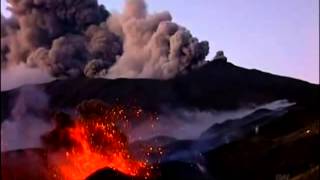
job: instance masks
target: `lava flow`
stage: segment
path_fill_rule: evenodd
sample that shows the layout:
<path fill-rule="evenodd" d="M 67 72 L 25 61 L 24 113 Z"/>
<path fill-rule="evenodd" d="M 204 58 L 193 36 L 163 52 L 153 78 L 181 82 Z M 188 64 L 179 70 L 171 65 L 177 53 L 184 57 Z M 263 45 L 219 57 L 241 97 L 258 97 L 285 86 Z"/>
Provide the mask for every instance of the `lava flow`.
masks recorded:
<path fill-rule="evenodd" d="M 128 124 L 127 117 L 124 113 L 123 109 L 115 108 L 108 109 L 108 107 L 103 104 L 95 102 L 90 102 L 84 105 L 86 110 L 80 111 L 81 116 L 75 120 L 71 120 L 67 115 L 60 115 L 58 122 L 57 128 L 44 137 L 44 142 L 49 146 L 56 148 L 55 151 L 59 152 L 59 156 L 52 156 L 55 169 L 53 175 L 55 179 L 72 180 L 82 180 L 98 170 L 106 168 L 109 168 L 127 175 L 130 176 L 139 176 L 147 178 L 151 175 L 148 171 L 149 166 L 146 159 L 145 161 L 135 160 L 130 154 L 128 150 L 128 141 L 126 135 L 119 129 L 119 122 L 121 122 L 123 126 L 128 126 L 123 124 Z M 94 104 L 94 113 L 92 113 L 92 104 Z M 63 154 L 61 159 L 61 149 L 63 149 L 62 154 Z M 66 119 L 70 119 L 69 124 Z"/>

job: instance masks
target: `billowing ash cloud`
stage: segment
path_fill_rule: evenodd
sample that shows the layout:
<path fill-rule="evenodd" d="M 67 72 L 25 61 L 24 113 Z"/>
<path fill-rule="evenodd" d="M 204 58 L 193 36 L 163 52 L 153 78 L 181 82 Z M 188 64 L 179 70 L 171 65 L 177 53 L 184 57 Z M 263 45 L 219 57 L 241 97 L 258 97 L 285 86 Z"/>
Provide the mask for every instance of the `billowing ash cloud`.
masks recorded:
<path fill-rule="evenodd" d="M 174 76 L 179 73 L 183 72 L 187 68 L 198 64 L 199 61 L 203 61 L 209 51 L 208 42 L 200 42 L 190 34 L 190 32 L 184 28 L 172 22 L 172 18 L 169 12 L 164 12 L 151 15 L 148 15 L 145 3 L 143 0 L 132 0 L 127 3 L 123 14 L 110 16 L 112 17 L 108 21 L 109 28 L 125 40 L 123 46 L 124 50 L 122 56 L 117 60 L 116 64 L 112 66 L 106 76 L 110 78 L 124 77 L 131 78 L 137 77 L 142 78 L 154 77 L 155 78 L 166 79 Z"/>
<path fill-rule="evenodd" d="M 123 13 L 111 15 L 104 7 L 98 4 L 96 0 L 9 0 L 12 17 L 8 20 L 1 16 L 1 66 L 5 68 L 23 63 L 32 68 L 40 68 L 46 70 L 54 77 L 85 75 L 91 77 L 117 78 L 121 77 L 132 78 L 150 78 L 167 79 L 191 69 L 204 60 L 209 50 L 208 42 L 200 42 L 186 29 L 172 22 L 172 16 L 167 12 L 149 15 L 144 0 L 128 0 Z"/>
<path fill-rule="evenodd" d="M 70 75 L 79 74 L 88 58 L 87 50 L 86 37 L 83 32 L 90 26 L 102 23 L 110 14 L 105 10 L 103 6 L 99 6 L 95 0 L 59 0 L 55 1 L 49 0 L 9 0 L 11 10 L 14 18 L 18 22 L 18 26 L 10 34 L 4 35 L 1 39 L 1 48 L 6 50 L 2 59 L 3 64 L 7 66 L 13 65 L 21 63 L 25 63 L 32 67 L 39 67 L 44 68 L 49 71 L 54 75 L 66 74 Z"/>

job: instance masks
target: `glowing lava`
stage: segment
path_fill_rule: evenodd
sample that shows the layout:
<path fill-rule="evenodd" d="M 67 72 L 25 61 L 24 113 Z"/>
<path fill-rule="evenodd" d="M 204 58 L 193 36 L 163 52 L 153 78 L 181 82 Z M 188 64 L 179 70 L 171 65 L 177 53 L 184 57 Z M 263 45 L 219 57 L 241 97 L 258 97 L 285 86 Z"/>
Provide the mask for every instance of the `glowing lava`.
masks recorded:
<path fill-rule="evenodd" d="M 107 168 L 111 168 L 118 171 L 131 176 L 137 176 L 141 170 L 147 167 L 147 163 L 133 160 L 127 151 L 126 145 L 119 135 L 114 130 L 108 131 L 106 126 L 97 124 L 93 127 L 77 124 L 75 128 L 70 129 L 70 135 L 76 144 L 78 145 L 72 149 L 73 150 L 65 152 L 66 160 L 59 165 L 58 169 L 64 179 L 69 180 L 78 180 L 85 179 L 89 175 L 100 169 Z M 100 140 L 108 144 L 102 145 L 94 146 L 94 138 L 96 137 L 96 133 L 102 136 Z"/>
<path fill-rule="evenodd" d="M 51 136 L 69 145 L 59 149 L 59 156 L 52 156 L 55 168 L 54 179 L 73 180 L 81 180 L 85 179 L 90 175 L 101 169 L 109 168 L 130 176 L 136 176 L 148 178 L 150 174 L 148 171 L 149 166 L 146 159 L 145 161 L 135 160 L 130 154 L 128 150 L 128 141 L 126 136 L 120 129 L 118 125 L 121 119 L 121 123 L 126 122 L 126 115 L 123 114 L 123 110 L 115 109 L 110 110 L 100 110 L 104 113 L 93 114 L 95 116 L 85 117 L 82 116 L 73 122 L 75 123 L 70 126 L 62 127 L 51 132 Z M 63 154 L 61 157 L 61 149 L 63 149 Z"/>

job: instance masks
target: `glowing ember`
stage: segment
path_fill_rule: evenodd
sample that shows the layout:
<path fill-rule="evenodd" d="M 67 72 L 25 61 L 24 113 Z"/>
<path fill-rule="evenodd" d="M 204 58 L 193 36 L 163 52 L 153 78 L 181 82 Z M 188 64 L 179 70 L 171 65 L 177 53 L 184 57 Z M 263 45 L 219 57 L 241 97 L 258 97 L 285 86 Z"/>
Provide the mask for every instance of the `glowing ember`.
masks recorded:
<path fill-rule="evenodd" d="M 143 161 L 135 160 L 130 154 L 128 150 L 128 141 L 126 135 L 119 129 L 119 123 L 126 127 L 127 118 L 122 109 L 113 108 L 111 110 L 100 104 L 95 111 L 99 111 L 89 115 L 90 116 L 83 115 L 75 120 L 73 124 L 66 127 L 61 126 L 53 131 L 46 137 L 47 141 L 60 141 L 60 143 L 55 142 L 51 144 L 64 144 L 63 156 L 58 158 L 54 157 L 54 159 L 59 159 L 54 164 L 55 168 L 54 179 L 75 180 L 82 180 L 86 178 L 90 175 L 101 169 L 109 168 L 130 176 L 137 176 L 147 178 L 150 176 L 149 168 L 151 169 L 154 167 L 148 165 L 147 160 Z M 61 146 L 59 149 L 59 153 L 61 153 Z M 150 152 L 154 149 L 150 148 Z"/>
<path fill-rule="evenodd" d="M 137 176 L 141 170 L 147 167 L 147 163 L 133 160 L 127 151 L 126 143 L 122 137 L 120 133 L 111 126 L 106 126 L 102 124 L 97 124 L 93 126 L 89 125 L 78 124 L 73 128 L 69 130 L 71 138 L 78 145 L 70 150 L 72 151 L 67 151 L 65 155 L 66 157 L 66 161 L 59 165 L 58 170 L 63 178 L 69 180 L 78 180 L 85 179 L 89 175 L 100 169 L 105 168 L 111 168 L 118 171 L 131 176 Z M 96 145 L 96 138 L 104 144 Z"/>

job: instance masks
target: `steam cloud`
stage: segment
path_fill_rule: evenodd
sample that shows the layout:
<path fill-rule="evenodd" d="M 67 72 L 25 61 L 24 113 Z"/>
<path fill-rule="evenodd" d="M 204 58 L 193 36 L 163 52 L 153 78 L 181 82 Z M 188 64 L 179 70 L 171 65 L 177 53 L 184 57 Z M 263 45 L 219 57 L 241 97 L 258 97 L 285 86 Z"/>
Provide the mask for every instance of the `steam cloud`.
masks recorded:
<path fill-rule="evenodd" d="M 242 118 L 260 109 L 278 110 L 279 109 L 289 107 L 296 103 L 291 103 L 286 100 L 280 100 L 265 104 L 260 106 L 252 107 L 243 107 L 239 109 L 231 111 L 197 111 L 199 110 L 192 111 L 183 109 L 173 110 L 165 110 L 161 115 L 160 113 L 159 121 L 155 122 L 146 122 L 127 133 L 131 142 L 139 140 L 147 140 L 158 136 L 173 137 L 176 139 L 184 140 L 187 139 L 195 139 L 199 138 L 202 133 L 214 124 L 221 123 L 228 120 L 233 119 L 237 119 Z"/>
<path fill-rule="evenodd" d="M 1 123 L 1 152 L 6 151 L 21 149 L 33 148 L 42 146 L 42 143 L 39 137 L 52 129 L 52 125 L 47 119 L 46 115 L 48 110 L 48 98 L 46 94 L 40 90 L 33 87 L 26 87 L 21 89 L 19 95 L 16 100 L 14 108 L 12 109 L 10 118 Z"/>
<path fill-rule="evenodd" d="M 282 100 L 269 103 L 261 106 L 257 106 L 253 108 L 243 108 L 233 111 L 192 111 L 183 109 L 164 111 L 160 114 L 157 121 L 149 121 L 143 118 L 144 122 L 126 132 L 129 142 L 133 142 L 139 140 L 147 140 L 151 138 L 163 136 L 170 137 L 183 140 L 188 139 L 197 139 L 200 135 L 202 133 L 214 124 L 223 122 L 230 119 L 237 119 L 248 115 L 259 109 L 265 109 L 276 110 L 280 108 L 288 107 L 294 105 L 286 100 Z M 54 124 L 51 121 L 48 104 L 48 96 L 41 90 L 31 86 L 21 88 L 20 93 L 15 102 L 15 106 L 11 112 L 11 116 L 1 124 L 1 152 L 6 151 L 39 147 L 42 147 L 41 137 L 53 129 Z M 89 112 L 93 110 L 85 106 L 83 110 L 86 115 L 91 116 Z M 68 124 L 68 120 L 63 115 L 60 123 Z M 100 109 L 93 106 L 98 112 Z"/>
<path fill-rule="evenodd" d="M 48 72 L 41 69 L 35 68 L 30 68 L 28 67 L 24 64 L 20 64 L 16 66 L 11 66 L 5 69 L 1 70 L 1 91 L 4 91 L 12 89 L 17 88 L 26 84 L 32 84 L 45 83 L 54 80 L 54 79 Z"/>
<path fill-rule="evenodd" d="M 173 22 L 169 11 L 150 15 L 147 11 L 147 6 L 143 0 L 127 0 L 123 14 L 111 14 L 95 0 L 8 0 L 12 14 L 12 18 L 4 18 L 1 14 L 1 69 L 22 64 L 32 68 L 41 68 L 48 72 L 55 77 L 75 76 L 84 75 L 91 77 L 116 78 L 147 78 L 168 79 L 197 67 L 205 58 L 209 51 L 208 41 L 200 42 L 186 29 Z"/>

